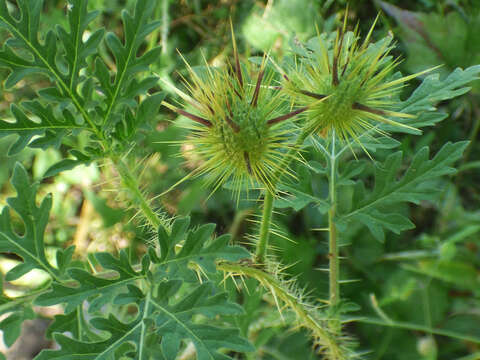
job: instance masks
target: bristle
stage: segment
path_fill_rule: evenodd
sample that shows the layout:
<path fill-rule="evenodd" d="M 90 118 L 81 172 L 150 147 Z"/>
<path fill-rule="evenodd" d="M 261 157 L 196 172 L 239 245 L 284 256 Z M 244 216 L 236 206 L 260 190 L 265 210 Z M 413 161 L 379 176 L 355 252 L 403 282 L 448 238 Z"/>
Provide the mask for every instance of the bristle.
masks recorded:
<path fill-rule="evenodd" d="M 339 82 L 338 73 L 338 61 L 343 44 L 343 33 L 340 29 L 337 33 L 337 38 L 335 44 L 335 48 L 333 57 L 332 68 L 332 83 L 334 86 L 338 86 Z"/>
<path fill-rule="evenodd" d="M 233 48 L 234 52 L 235 64 L 235 72 L 240 86 L 243 90 L 243 81 L 240 63 L 236 41 L 232 22 L 230 18 L 230 23 L 231 29 Z"/>
<path fill-rule="evenodd" d="M 208 127 L 212 127 L 212 123 L 208 120 L 198 116 L 190 113 L 181 109 L 175 108 L 174 111 L 192 120 L 204 125 Z"/>
<path fill-rule="evenodd" d="M 352 109 L 364 111 L 374 114 L 385 116 L 386 114 L 383 110 L 377 109 L 372 108 L 362 104 L 356 102 L 352 104 Z"/>
<path fill-rule="evenodd" d="M 257 105 L 259 95 L 260 87 L 264 73 L 264 70 L 261 70 L 259 73 L 254 93 L 251 104 L 254 107 L 258 106 Z"/>
<path fill-rule="evenodd" d="M 321 100 L 327 97 L 326 95 L 318 94 L 311 92 L 302 90 L 302 91 L 299 92 L 305 95 L 316 99 Z"/>
<path fill-rule="evenodd" d="M 246 164 L 247 170 L 250 175 L 252 175 L 253 172 L 252 171 L 250 160 L 248 153 L 245 150 L 244 153 L 244 157 Z"/>
<path fill-rule="evenodd" d="M 293 117 L 309 109 L 307 108 L 309 107 L 305 107 L 298 109 L 287 114 L 268 120 L 267 123 L 268 126 L 271 126 L 275 124 Z"/>

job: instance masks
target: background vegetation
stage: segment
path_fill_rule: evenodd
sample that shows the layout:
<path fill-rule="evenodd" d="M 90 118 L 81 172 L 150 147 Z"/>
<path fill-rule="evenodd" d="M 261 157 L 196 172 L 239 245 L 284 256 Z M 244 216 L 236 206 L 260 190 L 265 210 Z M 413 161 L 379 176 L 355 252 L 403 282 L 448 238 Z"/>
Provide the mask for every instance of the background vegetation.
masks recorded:
<path fill-rule="evenodd" d="M 362 310 L 359 315 L 382 314 L 397 322 L 412 323 L 480 337 L 480 166 L 478 132 L 480 128 L 480 82 L 476 82 L 469 94 L 439 105 L 450 117 L 420 136 L 396 136 L 408 161 L 422 146 L 429 145 L 434 154 L 446 141 L 471 140 L 461 161 L 457 165 L 458 173 L 434 185 L 443 189 L 440 200 L 423 202 L 418 206 L 402 206 L 395 210 L 408 216 L 416 227 L 399 235 L 389 232 L 384 242 L 377 241 L 364 226 L 349 226 L 343 238 L 345 259 L 342 263 L 342 277 L 359 280 L 342 286 L 342 296 L 359 305 Z M 240 52 L 244 57 L 259 55 L 268 50 L 279 59 L 288 51 L 288 43 L 294 35 L 304 41 L 315 34 L 315 23 L 323 31 L 331 31 L 341 24 L 347 1 L 276 0 L 262 1 L 240 0 L 158 0 L 154 17 L 162 20 L 162 25 L 150 35 L 147 46 L 162 45 L 161 55 L 153 65 L 153 70 L 166 81 L 178 84 L 181 75 L 187 74 L 184 62 L 177 53 L 177 48 L 190 64 L 202 64 L 204 55 L 210 64 L 220 64 L 233 57 L 229 18 L 233 22 Z M 82 166 L 42 180 L 43 173 L 53 164 L 69 155 L 63 147 L 46 151 L 28 149 L 15 156 L 6 155 L 15 137 L 0 138 L 0 209 L 15 192 L 9 181 L 15 162 L 20 161 L 34 179 L 41 180 L 39 195 L 54 194 L 52 211 L 46 233 L 47 252 L 76 244 L 75 259 L 89 259 L 89 252 L 108 251 L 115 255 L 122 249 L 127 249 L 130 257 L 135 258 L 144 253 L 151 234 L 134 225 L 137 220 L 135 210 L 124 210 L 115 172 L 111 167 Z M 441 64 L 443 74 L 480 63 L 480 7 L 477 1 L 446 0 L 392 1 L 350 1 L 348 15 L 349 24 L 358 23 L 362 33 L 367 32 L 378 12 L 383 11 L 373 35 L 378 40 L 391 31 L 398 42 L 397 53 L 406 59 L 399 67 L 405 75 Z M 291 265 L 285 270 L 286 276 L 296 278 L 300 286 L 314 298 L 328 298 L 328 279 L 320 270 L 328 263 L 325 233 L 313 230 L 327 226 L 317 204 L 306 195 L 322 192 L 322 178 L 304 174 L 305 199 L 298 212 L 287 204 L 274 218 L 280 236 L 273 236 L 271 243 L 282 263 Z M 360 348 L 372 350 L 367 358 L 401 360 L 424 359 L 480 359 L 480 346 L 472 342 L 432 335 L 427 332 L 357 322 L 345 329 L 361 343 Z M 258 211 L 258 205 L 251 199 L 236 204 L 228 190 L 220 189 L 211 196 L 201 180 L 184 182 L 159 200 L 156 206 L 165 208 L 172 215 L 190 215 L 192 224 L 216 223 L 218 233 L 230 232 L 236 242 L 247 242 L 245 236 L 256 226 L 251 217 Z M 150 122 L 156 131 L 146 131 L 133 156 L 142 164 L 142 188 L 149 194 L 160 194 L 195 168 L 196 159 L 177 156 L 186 150 L 180 146 L 164 143 L 171 139 L 182 139 L 184 130 L 170 124 L 177 116 L 163 108 Z M 244 305 L 247 312 L 239 326 L 246 329 L 260 317 L 264 322 L 255 338 L 264 359 L 315 359 L 311 344 L 302 332 L 287 331 L 273 306 L 259 305 L 253 301 Z M 89 0 L 89 8 L 102 10 L 91 28 L 105 27 L 122 36 L 120 10 L 133 7 L 134 0 Z M 10 118 L 9 106 L 20 98 L 33 97 L 36 90 L 45 87 L 43 78 L 23 80 L 17 84 L 14 92 L 0 88 L 0 118 Z M 43 28 L 66 23 L 65 1 L 45 0 Z M 45 281 L 40 274 L 33 275 L 5 285 L 5 291 L 16 295 Z M 1 270 L 6 273 L 19 258 L 3 254 L 0 263 Z M 107 48 L 100 48 L 103 58 L 114 62 Z M 53 314 L 39 307 L 38 312 L 47 319 Z M 0 74 L 3 82 L 9 72 L 2 68 Z M 373 177 L 373 166 L 367 163 L 368 170 Z M 2 43 L 7 35 L 2 31 Z"/>

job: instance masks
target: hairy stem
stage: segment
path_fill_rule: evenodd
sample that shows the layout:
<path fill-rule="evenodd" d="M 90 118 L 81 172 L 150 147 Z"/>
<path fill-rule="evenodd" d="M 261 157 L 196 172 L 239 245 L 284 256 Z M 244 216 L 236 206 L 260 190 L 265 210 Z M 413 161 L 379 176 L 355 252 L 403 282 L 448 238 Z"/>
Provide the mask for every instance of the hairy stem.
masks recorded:
<path fill-rule="evenodd" d="M 256 261 L 260 263 L 264 263 L 268 243 L 269 233 L 273 210 L 274 194 L 266 190 L 264 200 L 264 206 L 262 214 L 259 238 L 256 251 Z M 280 171 L 287 169 L 294 157 L 295 152 L 297 152 L 309 134 L 309 132 L 303 131 L 298 137 L 294 146 L 287 152 L 279 166 L 277 171 L 273 176 L 273 191 L 275 191 L 277 184 L 281 178 L 282 174 Z"/>
<path fill-rule="evenodd" d="M 112 157 L 112 160 L 119 174 L 122 179 L 123 184 L 127 187 L 131 194 L 133 198 L 134 203 L 138 206 L 140 210 L 147 220 L 150 225 L 156 230 L 161 226 L 169 233 L 169 227 L 167 223 L 158 216 L 158 214 L 153 211 L 148 201 L 141 192 L 137 178 L 135 177 L 127 166 L 122 159 L 116 157 Z"/>
<path fill-rule="evenodd" d="M 273 196 L 270 191 L 265 191 L 264 205 L 261 222 L 260 231 L 259 241 L 257 246 L 256 255 L 256 259 L 258 263 L 263 263 L 265 259 L 266 249 L 268 241 L 270 225 L 273 209 L 273 200 L 274 202 Z"/>
<path fill-rule="evenodd" d="M 316 317 L 317 308 L 313 305 L 307 304 L 303 298 L 297 293 L 291 289 L 291 287 L 280 280 L 274 275 L 259 269 L 232 263 L 221 263 L 217 265 L 217 269 L 225 272 L 229 277 L 244 276 L 256 279 L 267 290 L 271 293 L 277 303 L 280 312 L 282 308 L 277 301 L 279 300 L 293 311 L 298 321 L 299 326 L 303 327 L 311 331 L 318 351 L 324 353 L 329 360 L 336 360 L 345 359 L 343 350 L 340 344 L 333 334 L 323 325 L 321 320 Z"/>

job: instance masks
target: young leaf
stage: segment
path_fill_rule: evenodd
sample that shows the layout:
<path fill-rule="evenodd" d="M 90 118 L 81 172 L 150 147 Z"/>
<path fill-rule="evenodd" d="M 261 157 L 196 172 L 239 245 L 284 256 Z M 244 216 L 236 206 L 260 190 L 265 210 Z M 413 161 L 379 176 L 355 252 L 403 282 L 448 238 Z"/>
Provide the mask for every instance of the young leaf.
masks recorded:
<path fill-rule="evenodd" d="M 383 165 L 377 167 L 375 174 L 375 187 L 371 193 L 366 193 L 362 183 L 358 182 L 355 188 L 353 208 L 347 213 L 339 216 L 339 222 L 344 223 L 358 221 L 366 225 L 378 240 L 383 241 L 385 236 L 384 229 L 390 230 L 396 233 L 412 228 L 413 224 L 405 217 L 397 213 L 389 212 L 388 207 L 393 204 L 405 202 L 418 203 L 423 200 L 431 200 L 439 190 L 435 186 L 435 180 L 442 176 L 454 173 L 456 170 L 450 166 L 460 158 L 468 142 L 459 142 L 457 143 L 446 143 L 433 158 L 429 160 L 429 151 L 427 147 L 422 148 L 414 157 L 410 166 L 403 176 L 397 180 L 402 166 L 402 152 L 397 152 L 389 156 Z"/>
<path fill-rule="evenodd" d="M 26 171 L 22 165 L 17 162 L 12 179 L 12 184 L 17 192 L 17 197 L 7 199 L 8 206 L 5 207 L 0 215 L 0 252 L 15 253 L 23 259 L 23 262 L 12 269 L 6 275 L 6 279 L 9 281 L 19 278 L 33 269 L 40 269 L 46 271 L 53 279 L 58 280 L 61 275 L 60 271 L 51 265 L 46 258 L 44 244 L 44 232 L 48 222 L 49 214 L 52 204 L 52 199 L 51 195 L 47 195 L 38 208 L 36 204 L 36 191 L 37 187 L 35 184 L 31 185 Z M 10 214 L 10 209 L 13 209 L 20 217 L 23 222 L 25 230 L 22 237 L 12 229 Z"/>

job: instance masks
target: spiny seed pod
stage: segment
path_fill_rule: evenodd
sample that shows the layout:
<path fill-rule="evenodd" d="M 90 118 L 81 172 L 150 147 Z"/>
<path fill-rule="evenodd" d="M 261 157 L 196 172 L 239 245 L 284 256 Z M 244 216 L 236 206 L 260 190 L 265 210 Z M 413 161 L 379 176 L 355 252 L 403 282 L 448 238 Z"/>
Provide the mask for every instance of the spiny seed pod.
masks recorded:
<path fill-rule="evenodd" d="M 187 142 L 191 144 L 191 151 L 202 159 L 202 163 L 195 173 L 199 175 L 205 174 L 209 182 L 214 184 L 214 191 L 227 181 L 232 180 L 234 189 L 239 193 L 243 183 L 250 187 L 257 183 L 272 192 L 280 175 L 289 172 L 282 166 L 285 156 L 296 156 L 294 151 L 288 151 L 294 147 L 292 140 L 292 126 L 286 126 L 285 121 L 306 110 L 302 108 L 293 111 L 289 109 L 283 93 L 272 85 L 274 72 L 266 71 L 265 56 L 255 79 L 251 79 L 248 71 L 244 71 L 239 59 L 234 39 L 234 66 L 228 65 L 221 68 L 212 68 L 207 65 L 204 74 L 197 73 L 187 64 L 192 82 L 186 82 L 189 95 L 178 89 L 174 89 L 192 110 L 182 109 L 165 102 L 163 104 L 172 110 L 194 121 L 189 127 L 192 132 Z"/>
<path fill-rule="evenodd" d="M 412 115 L 394 111 L 395 107 L 398 103 L 398 94 L 406 82 L 430 70 L 404 77 L 396 77 L 391 75 L 399 63 L 399 59 L 393 59 L 389 52 L 393 49 L 392 38 L 388 37 L 376 43 L 369 44 L 376 19 L 364 41 L 360 44 L 357 30 L 346 33 L 346 15 L 343 27 L 337 31 L 336 36 L 320 35 L 298 48 L 301 53 L 289 74 L 284 76 L 283 86 L 286 92 L 295 98 L 299 106 L 308 107 L 305 126 L 307 132 L 324 134 L 333 131 L 339 139 L 349 143 L 351 139 L 361 144 L 358 140 L 360 135 L 371 129 L 384 135 L 377 125 L 381 123 L 414 129 L 393 119 L 397 118 L 412 118 Z"/>

